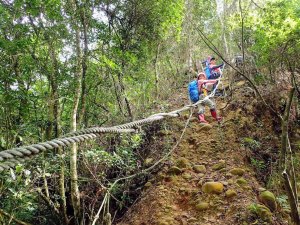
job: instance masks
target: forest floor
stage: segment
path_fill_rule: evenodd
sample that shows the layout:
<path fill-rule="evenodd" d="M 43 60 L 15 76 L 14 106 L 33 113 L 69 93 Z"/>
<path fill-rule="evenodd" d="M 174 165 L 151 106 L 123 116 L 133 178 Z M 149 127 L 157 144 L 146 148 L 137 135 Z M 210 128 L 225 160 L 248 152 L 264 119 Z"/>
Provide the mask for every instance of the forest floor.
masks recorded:
<path fill-rule="evenodd" d="M 123 217 L 119 225 L 184 225 L 259 224 L 289 224 L 287 216 L 278 205 L 271 212 L 260 203 L 258 195 L 264 190 L 256 178 L 255 171 L 248 162 L 247 151 L 245 147 L 241 146 L 241 140 L 243 130 L 248 129 L 246 125 L 254 121 L 253 115 L 248 115 L 240 107 L 234 107 L 235 101 L 228 102 L 221 98 L 216 98 L 217 108 L 223 118 L 223 122 L 219 124 L 213 120 L 209 113 L 209 109 L 206 109 L 206 118 L 211 125 L 200 125 L 197 119 L 193 116 L 179 145 L 157 175 L 146 183 L 142 195 Z M 178 119 L 174 119 L 170 121 L 174 129 L 167 134 L 175 137 L 178 141 L 189 115 L 185 114 Z M 170 102 L 173 109 L 179 108 L 188 103 L 187 97 L 184 90 Z M 239 103 L 244 102 L 244 106 L 248 107 L 249 96 L 243 93 L 243 88 L 240 88 Z M 265 133 L 272 133 L 272 121 L 263 121 L 266 123 L 262 129 Z M 243 86 L 246 82 L 241 82 L 236 85 Z"/>

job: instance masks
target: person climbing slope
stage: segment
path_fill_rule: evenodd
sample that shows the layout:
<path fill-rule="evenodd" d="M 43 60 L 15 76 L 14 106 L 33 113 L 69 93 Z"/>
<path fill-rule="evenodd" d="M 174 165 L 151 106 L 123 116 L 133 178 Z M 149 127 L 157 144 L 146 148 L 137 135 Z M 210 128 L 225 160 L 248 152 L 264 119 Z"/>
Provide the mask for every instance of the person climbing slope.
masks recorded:
<path fill-rule="evenodd" d="M 189 89 L 189 93 L 191 101 L 194 103 L 198 102 L 199 100 L 203 100 L 203 102 L 202 103 L 198 105 L 199 110 L 198 113 L 198 118 L 200 123 L 208 123 L 205 119 L 204 112 L 205 114 L 205 106 L 209 106 L 211 114 L 214 119 L 219 122 L 222 120 L 222 117 L 217 116 L 217 114 L 214 102 L 208 98 L 204 99 L 207 95 L 208 90 L 208 86 L 211 85 L 215 84 L 218 80 L 206 80 L 206 78 L 205 73 L 201 72 L 194 78 L 196 78 L 194 81 L 190 82 L 188 89 Z"/>
<path fill-rule="evenodd" d="M 216 65 L 216 58 L 212 56 L 210 58 L 209 56 L 205 62 L 204 60 L 204 62 L 206 66 L 204 70 L 206 75 L 207 79 L 216 79 L 220 77 L 222 73 L 221 68 L 223 68 L 224 64 L 224 62 L 219 65 Z M 223 94 L 218 90 L 216 90 L 216 96 L 222 96 Z M 212 88 L 214 90 L 217 84 L 217 83 L 215 83 Z"/>
<path fill-rule="evenodd" d="M 224 63 L 219 64 L 221 65 L 216 65 L 216 61 L 215 56 L 214 58 L 213 56 L 208 58 L 209 63 L 210 77 L 209 75 L 208 79 L 216 79 L 220 77 L 221 75 L 220 67 L 221 69 L 224 65 Z"/>

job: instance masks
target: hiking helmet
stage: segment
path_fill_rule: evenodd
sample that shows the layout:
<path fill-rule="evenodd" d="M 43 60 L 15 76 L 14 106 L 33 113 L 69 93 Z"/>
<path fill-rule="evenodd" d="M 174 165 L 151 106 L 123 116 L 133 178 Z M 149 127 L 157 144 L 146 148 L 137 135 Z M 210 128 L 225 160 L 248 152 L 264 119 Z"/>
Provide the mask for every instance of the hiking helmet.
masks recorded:
<path fill-rule="evenodd" d="M 204 77 L 206 80 L 206 76 L 204 72 L 200 72 L 197 76 L 197 79 L 201 78 L 199 77 Z"/>
<path fill-rule="evenodd" d="M 210 61 L 215 60 L 217 59 L 213 56 L 211 56 L 210 59 Z"/>

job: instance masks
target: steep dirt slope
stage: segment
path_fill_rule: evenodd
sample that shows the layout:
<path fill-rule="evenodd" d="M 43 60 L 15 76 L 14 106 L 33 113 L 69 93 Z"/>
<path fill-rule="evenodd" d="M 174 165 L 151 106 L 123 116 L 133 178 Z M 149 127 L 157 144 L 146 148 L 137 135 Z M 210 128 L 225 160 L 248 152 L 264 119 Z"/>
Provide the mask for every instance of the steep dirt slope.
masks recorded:
<path fill-rule="evenodd" d="M 245 160 L 246 152 L 241 146 L 240 139 L 241 126 L 254 118 L 246 118 L 240 110 L 229 110 L 224 100 L 217 99 L 219 109 L 226 107 L 222 112 L 224 119 L 221 125 L 213 121 L 208 112 L 206 117 L 212 126 L 201 126 L 195 118 L 192 119 L 180 144 L 177 149 L 172 155 L 169 163 L 167 163 L 154 179 L 150 180 L 145 186 L 141 199 L 128 211 L 119 225 L 145 225 L 149 224 L 168 225 L 207 225 L 226 224 L 230 225 L 237 224 L 289 224 L 280 216 L 278 211 L 271 213 L 261 205 L 257 208 L 259 192 L 261 188 L 257 181 L 253 170 Z M 174 119 L 171 123 L 177 128 L 172 134 L 178 141 L 188 115 L 184 115 L 178 119 Z M 172 104 L 177 107 L 183 106 L 177 104 L 188 103 L 186 95 L 182 94 Z M 266 131 L 272 127 L 265 127 Z M 215 193 L 206 193 L 211 191 Z"/>

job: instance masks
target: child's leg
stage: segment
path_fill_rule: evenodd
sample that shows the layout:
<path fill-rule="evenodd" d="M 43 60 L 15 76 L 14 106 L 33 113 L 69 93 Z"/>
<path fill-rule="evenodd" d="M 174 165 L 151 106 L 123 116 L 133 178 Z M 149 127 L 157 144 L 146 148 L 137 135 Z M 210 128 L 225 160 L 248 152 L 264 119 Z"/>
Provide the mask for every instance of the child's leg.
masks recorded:
<path fill-rule="evenodd" d="M 216 111 L 215 104 L 212 100 L 208 99 L 207 98 L 206 104 L 209 106 L 212 117 L 216 120 L 219 121 L 223 120 L 221 119 L 223 118 L 218 116 Z"/>
<path fill-rule="evenodd" d="M 205 110 L 204 104 L 199 104 L 198 107 L 199 111 L 198 109 L 198 118 L 200 123 L 207 123 L 207 121 L 206 121 L 204 116 Z"/>

